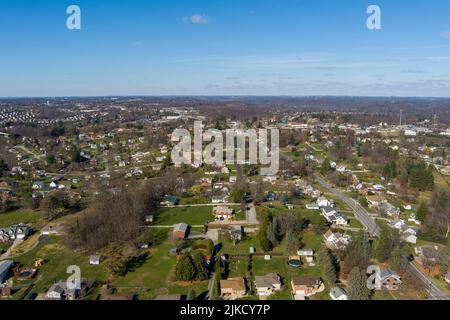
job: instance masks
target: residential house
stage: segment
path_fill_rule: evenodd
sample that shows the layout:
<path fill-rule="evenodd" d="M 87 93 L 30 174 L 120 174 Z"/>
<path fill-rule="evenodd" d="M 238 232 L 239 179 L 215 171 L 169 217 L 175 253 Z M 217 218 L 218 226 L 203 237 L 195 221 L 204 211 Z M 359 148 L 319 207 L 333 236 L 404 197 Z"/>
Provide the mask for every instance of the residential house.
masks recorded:
<path fill-rule="evenodd" d="M 51 189 L 55 189 L 58 188 L 59 184 L 57 181 L 52 181 L 49 186 L 50 186 Z"/>
<path fill-rule="evenodd" d="M 242 226 L 238 226 L 234 225 L 236 226 L 230 226 L 228 230 L 229 235 L 231 240 L 237 241 L 241 241 L 243 238 L 243 230 Z"/>
<path fill-rule="evenodd" d="M 323 196 L 319 196 L 321 197 L 318 197 L 316 202 L 319 207 L 333 207 L 334 205 L 334 201 L 330 200 L 329 200 Z"/>
<path fill-rule="evenodd" d="M 405 224 L 404 220 L 400 219 L 396 219 L 388 222 L 388 226 L 389 226 L 394 229 L 401 230 L 405 225 Z"/>
<path fill-rule="evenodd" d="M 276 199 L 276 194 L 274 192 L 270 191 L 266 196 L 266 201 L 271 202 L 275 201 Z"/>
<path fill-rule="evenodd" d="M 15 225 L 8 228 L 6 228 L 0 229 L 0 242 L 8 242 L 16 240 L 24 240 L 30 234 L 31 230 L 30 226 L 24 225 Z"/>
<path fill-rule="evenodd" d="M 387 215 L 388 216 L 398 218 L 400 214 L 400 209 L 395 207 L 391 204 L 387 202 L 381 202 L 378 207 L 380 211 Z"/>
<path fill-rule="evenodd" d="M 49 300 L 75 300 L 78 296 L 79 290 L 77 289 L 71 289 L 67 287 L 67 282 L 63 280 L 60 281 L 52 285 L 46 294 L 46 298 Z"/>
<path fill-rule="evenodd" d="M 91 255 L 89 259 L 89 264 L 92 265 L 100 265 L 101 260 L 101 256 L 99 255 Z"/>
<path fill-rule="evenodd" d="M 60 224 L 55 226 L 51 225 L 47 227 L 44 227 L 41 231 L 41 235 L 47 236 L 51 235 L 58 236 L 64 233 L 64 225 L 62 224 Z"/>
<path fill-rule="evenodd" d="M 230 171 L 228 167 L 224 166 L 221 170 L 221 173 L 224 174 L 230 174 Z"/>
<path fill-rule="evenodd" d="M 313 277 L 303 276 L 301 277 L 292 277 L 291 284 L 293 293 L 295 300 L 304 300 L 306 296 L 307 298 L 319 292 L 324 289 L 322 280 L 318 277 Z"/>
<path fill-rule="evenodd" d="M 14 262 L 9 260 L 3 260 L 5 261 L 0 261 L 0 284 L 2 284 L 8 279 L 11 274 L 11 270 L 14 264 Z"/>
<path fill-rule="evenodd" d="M 305 258 L 307 263 L 311 263 L 310 264 L 314 262 L 314 250 L 310 249 L 300 249 L 302 250 L 298 250 L 297 253 L 299 256 Z"/>
<path fill-rule="evenodd" d="M 266 297 L 271 295 L 277 291 L 281 291 L 281 279 L 279 275 L 275 273 L 270 273 L 264 276 L 255 276 L 255 286 L 257 291 L 257 295 L 259 296 Z"/>
<path fill-rule="evenodd" d="M 234 214 L 234 210 L 226 206 L 218 206 L 213 208 L 213 213 L 215 217 L 215 220 L 226 221 L 230 220 L 233 218 Z"/>
<path fill-rule="evenodd" d="M 439 253 L 439 247 L 437 246 L 418 246 L 420 247 L 415 247 L 415 253 L 418 257 L 418 262 L 422 264 L 435 263 L 437 262 L 437 260 Z"/>
<path fill-rule="evenodd" d="M 330 230 L 329 230 L 324 234 L 325 242 L 326 246 L 330 249 L 335 250 L 345 250 L 350 243 L 351 241 L 351 237 L 347 235 L 343 235 L 339 233 L 334 233 Z"/>
<path fill-rule="evenodd" d="M 162 199 L 160 203 L 161 206 L 165 207 L 169 207 L 178 205 L 179 201 L 179 200 L 176 196 L 170 195 L 165 195 Z"/>
<path fill-rule="evenodd" d="M 391 270 L 386 268 L 387 269 L 381 269 L 379 273 L 376 273 L 375 278 L 375 283 L 377 286 L 376 290 L 398 290 L 402 283 L 401 277 L 394 271 Z"/>
<path fill-rule="evenodd" d="M 407 225 L 402 225 L 400 230 L 402 237 L 405 241 L 409 243 L 416 244 L 417 240 L 417 230 L 415 227 L 411 227 Z"/>
<path fill-rule="evenodd" d="M 245 279 L 243 278 L 229 278 L 231 279 L 224 280 L 220 280 L 220 289 L 221 295 L 224 299 L 233 300 L 243 298 L 245 295 L 247 290 L 246 289 Z"/>
<path fill-rule="evenodd" d="M 329 223 L 339 225 L 344 225 L 344 226 L 348 225 L 348 219 L 344 216 L 340 215 L 336 210 L 335 208 L 331 207 L 322 207 L 322 214 Z"/>
<path fill-rule="evenodd" d="M 44 183 L 40 181 L 35 181 L 37 182 L 33 182 L 32 187 L 33 190 L 42 190 L 45 186 L 45 184 Z"/>
<path fill-rule="evenodd" d="M 337 287 L 335 287 L 330 290 L 330 296 L 332 299 L 333 300 L 348 300 L 348 297 L 344 289 Z"/>
<path fill-rule="evenodd" d="M 173 228 L 173 230 L 172 234 L 174 239 L 178 240 L 182 240 L 186 239 L 189 233 L 189 225 L 188 225 L 184 223 L 178 223 L 180 224 L 176 224 Z"/>
<path fill-rule="evenodd" d="M 380 196 L 378 195 L 367 195 L 366 198 L 369 208 L 376 208 L 383 202 Z"/>
<path fill-rule="evenodd" d="M 214 204 L 220 204 L 227 203 L 228 199 L 228 195 L 227 194 L 224 194 L 220 195 L 212 196 L 211 202 Z"/>

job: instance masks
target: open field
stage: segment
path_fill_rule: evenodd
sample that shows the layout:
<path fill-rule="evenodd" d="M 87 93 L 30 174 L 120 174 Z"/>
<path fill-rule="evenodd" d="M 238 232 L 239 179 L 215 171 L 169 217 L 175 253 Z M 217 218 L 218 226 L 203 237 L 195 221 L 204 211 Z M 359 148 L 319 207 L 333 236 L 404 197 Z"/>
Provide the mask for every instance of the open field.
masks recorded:
<path fill-rule="evenodd" d="M 140 293 L 140 298 L 145 299 L 154 299 L 157 295 L 178 294 L 187 295 L 193 288 L 197 294 L 201 294 L 207 290 L 208 281 L 189 283 L 174 282 L 174 269 L 176 265 L 176 255 L 169 255 L 169 250 L 175 247 L 175 243 L 169 240 L 167 240 L 160 245 L 152 249 L 148 258 L 143 264 L 135 270 L 128 272 L 124 277 L 120 277 L 112 283 L 117 289 L 119 293 L 132 293 L 136 292 Z"/>
<path fill-rule="evenodd" d="M 203 225 L 207 222 L 211 222 L 214 220 L 213 211 L 214 206 L 196 206 L 194 207 L 185 207 L 163 208 L 158 209 L 157 216 L 155 220 L 154 225 L 160 226 L 169 225 L 173 225 L 181 222 L 186 223 L 190 225 Z M 245 214 L 242 211 L 240 207 L 230 207 L 235 209 L 236 215 L 236 219 L 245 218 Z"/>
<path fill-rule="evenodd" d="M 5 228 L 15 224 L 19 224 L 21 223 L 30 225 L 32 228 L 39 229 L 44 223 L 42 218 L 42 214 L 38 211 L 31 210 L 27 209 L 16 210 L 11 212 L 4 213 L 0 213 L 0 228 Z"/>
<path fill-rule="evenodd" d="M 35 259 L 42 259 L 46 262 L 43 267 L 39 269 L 37 276 L 29 282 L 34 284 L 33 292 L 46 292 L 53 283 L 60 280 L 64 280 L 68 278 L 67 268 L 72 265 L 79 266 L 81 270 L 81 279 L 89 281 L 102 281 L 106 279 L 107 272 L 102 265 L 98 266 L 93 266 L 89 264 L 89 258 L 79 254 L 65 247 L 60 238 L 52 237 L 48 237 L 35 248 L 29 252 L 15 259 L 14 260 L 26 267 L 33 267 Z"/>

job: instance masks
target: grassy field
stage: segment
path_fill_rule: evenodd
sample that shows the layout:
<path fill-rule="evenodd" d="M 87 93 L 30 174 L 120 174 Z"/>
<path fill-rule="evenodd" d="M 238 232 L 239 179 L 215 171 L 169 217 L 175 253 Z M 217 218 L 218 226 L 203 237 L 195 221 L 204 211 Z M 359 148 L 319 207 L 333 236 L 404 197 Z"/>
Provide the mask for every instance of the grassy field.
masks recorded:
<path fill-rule="evenodd" d="M 277 273 L 281 278 L 283 286 L 281 291 L 276 293 L 269 298 L 271 300 L 292 300 L 291 290 L 290 285 L 290 278 L 288 277 L 287 264 L 285 257 L 273 257 L 271 261 L 267 261 L 262 257 L 253 257 L 252 264 L 253 276 L 263 276 L 269 273 Z"/>
<path fill-rule="evenodd" d="M 35 229 L 38 229 L 43 226 L 44 222 L 43 223 L 42 215 L 39 211 L 35 211 L 26 209 L 18 210 L 6 213 L 0 213 L 0 228 L 6 228 L 12 225 L 21 223 L 29 225 Z"/>
<path fill-rule="evenodd" d="M 304 248 L 309 249 L 313 249 L 316 253 L 320 250 L 323 245 L 323 237 L 319 235 L 317 235 L 313 232 L 308 230 L 308 231 L 303 232 L 301 236 L 301 240 L 304 244 Z"/>
<path fill-rule="evenodd" d="M 235 245 L 230 239 L 227 235 L 221 235 L 220 239 L 222 246 L 220 253 L 228 254 L 233 255 L 244 255 L 249 254 L 250 247 L 254 247 L 257 253 L 262 253 L 258 239 L 254 236 L 250 235 L 246 235 L 244 239 L 240 241 Z"/>
<path fill-rule="evenodd" d="M 166 208 L 162 208 L 158 210 L 157 217 L 155 221 L 155 225 L 173 225 L 181 222 L 186 223 L 190 225 L 204 225 L 206 221 L 212 221 L 214 217 L 212 213 L 213 207 L 211 206 L 205 206 L 203 207 L 186 207 Z"/>
<path fill-rule="evenodd" d="M 36 277 L 31 282 L 35 284 L 32 292 L 41 293 L 45 293 L 52 284 L 58 281 L 67 279 L 69 275 L 66 271 L 69 266 L 74 265 L 79 266 L 81 270 L 81 278 L 88 281 L 101 281 L 105 280 L 107 273 L 102 266 L 90 266 L 88 257 L 79 254 L 69 249 L 64 246 L 61 239 L 54 237 L 49 237 L 45 242 L 41 243 L 35 248 L 29 252 L 13 260 L 21 263 L 24 267 L 33 267 L 35 260 L 39 258 L 44 260 L 45 264 L 39 271 Z M 24 284 L 23 282 L 17 283 L 15 284 Z"/>
<path fill-rule="evenodd" d="M 175 247 L 175 243 L 168 240 L 157 247 L 151 250 L 151 255 L 143 265 L 134 271 L 129 273 L 123 277 L 118 278 L 113 284 L 118 290 L 118 293 L 140 293 L 139 299 L 154 299 L 157 295 L 178 294 L 187 295 L 193 288 L 197 294 L 201 294 L 207 290 L 208 281 L 189 283 L 174 282 L 174 269 L 176 265 L 176 255 L 169 255 L 169 250 Z"/>
<path fill-rule="evenodd" d="M 181 222 L 186 223 L 190 225 L 204 225 L 207 221 L 211 222 L 214 220 L 213 211 L 214 206 L 198 206 L 194 207 L 186 207 L 164 208 L 158 209 L 157 216 L 155 221 L 155 225 L 173 225 Z M 232 207 L 236 213 L 236 219 L 245 219 L 245 213 L 243 213 L 240 207 Z"/>

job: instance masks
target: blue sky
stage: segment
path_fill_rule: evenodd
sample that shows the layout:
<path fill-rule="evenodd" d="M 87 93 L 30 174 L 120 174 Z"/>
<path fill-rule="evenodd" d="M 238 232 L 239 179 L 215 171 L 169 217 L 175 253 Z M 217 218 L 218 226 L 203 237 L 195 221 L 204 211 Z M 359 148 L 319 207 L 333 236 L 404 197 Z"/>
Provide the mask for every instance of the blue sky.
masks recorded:
<path fill-rule="evenodd" d="M 151 95 L 299 95 L 450 96 L 450 1 L 446 0 L 313 0 L 151 0 L 147 1 L 103 0 L 1 0 L 0 5 L 0 96 Z M 66 8 L 73 4 L 81 7 L 82 29 L 69 31 L 66 27 Z M 367 30 L 367 7 L 372 4 L 379 5 L 382 11 L 382 30 Z"/>

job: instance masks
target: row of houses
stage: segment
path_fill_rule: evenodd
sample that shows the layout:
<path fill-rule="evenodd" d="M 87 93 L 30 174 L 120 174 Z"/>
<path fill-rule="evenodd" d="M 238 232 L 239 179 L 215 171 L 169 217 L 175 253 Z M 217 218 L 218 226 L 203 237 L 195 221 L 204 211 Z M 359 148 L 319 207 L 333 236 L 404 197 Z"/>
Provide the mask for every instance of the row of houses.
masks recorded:
<path fill-rule="evenodd" d="M 14 225 L 8 228 L 1 228 L 0 231 L 0 243 L 2 242 L 4 243 L 13 241 L 18 240 L 23 240 L 27 238 L 31 231 L 31 229 L 28 225 L 24 225 L 20 224 L 18 225 Z"/>

